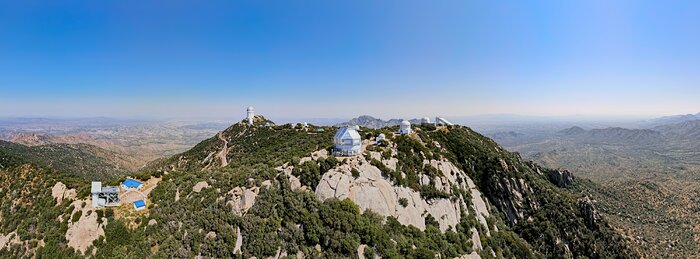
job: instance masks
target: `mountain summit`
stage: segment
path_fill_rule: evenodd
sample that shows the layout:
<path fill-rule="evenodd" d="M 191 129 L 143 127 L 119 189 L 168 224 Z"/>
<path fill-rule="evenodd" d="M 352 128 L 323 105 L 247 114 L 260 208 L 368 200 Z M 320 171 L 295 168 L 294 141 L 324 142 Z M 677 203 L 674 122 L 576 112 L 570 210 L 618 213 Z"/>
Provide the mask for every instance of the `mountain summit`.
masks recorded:
<path fill-rule="evenodd" d="M 236 255 L 261 258 L 290 256 L 320 258 L 379 257 L 386 258 L 489 258 L 592 257 L 596 258 L 637 257 L 625 241 L 598 212 L 593 201 L 586 196 L 569 172 L 543 168 L 505 150 L 493 141 L 464 126 L 413 125 L 411 133 L 397 134 L 394 128 L 361 129 L 361 155 L 342 157 L 332 156 L 334 134 L 339 128 L 296 124 L 275 125 L 261 116 L 255 116 L 253 126 L 242 120 L 185 152 L 157 162 L 134 177 L 148 185 L 143 191 L 147 208 L 137 212 L 127 205 L 118 208 L 93 209 L 87 193 L 88 183 L 68 179 L 59 172 L 47 172 L 39 168 L 30 167 L 10 154 L 4 154 L 12 163 L 2 163 L 2 182 L 45 177 L 41 186 L 22 181 L 7 184 L 2 201 L 3 237 L 13 238 L 13 249 L 3 251 L 0 255 L 12 257 L 68 257 L 89 255 L 94 252 L 95 257 L 232 257 Z M 37 222 L 47 220 L 53 222 L 45 227 L 31 227 Z M 15 203 L 17 199 L 29 200 L 33 202 Z"/>

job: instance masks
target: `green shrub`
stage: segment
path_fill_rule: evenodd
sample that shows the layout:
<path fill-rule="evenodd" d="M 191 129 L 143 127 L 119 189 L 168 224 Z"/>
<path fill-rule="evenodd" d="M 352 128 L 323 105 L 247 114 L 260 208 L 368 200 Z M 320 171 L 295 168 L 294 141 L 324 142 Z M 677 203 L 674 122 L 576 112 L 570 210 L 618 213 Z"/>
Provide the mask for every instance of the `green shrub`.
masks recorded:
<path fill-rule="evenodd" d="M 82 215 L 82 210 L 77 210 L 72 216 L 72 222 L 74 223 L 78 221 Z"/>
<path fill-rule="evenodd" d="M 404 208 L 408 206 L 408 200 L 405 198 L 401 198 L 399 199 L 399 203 L 403 208 L 404 206 Z"/>
<path fill-rule="evenodd" d="M 351 173 L 354 178 L 358 178 L 360 176 L 360 172 L 355 168 L 352 168 L 351 171 Z"/>

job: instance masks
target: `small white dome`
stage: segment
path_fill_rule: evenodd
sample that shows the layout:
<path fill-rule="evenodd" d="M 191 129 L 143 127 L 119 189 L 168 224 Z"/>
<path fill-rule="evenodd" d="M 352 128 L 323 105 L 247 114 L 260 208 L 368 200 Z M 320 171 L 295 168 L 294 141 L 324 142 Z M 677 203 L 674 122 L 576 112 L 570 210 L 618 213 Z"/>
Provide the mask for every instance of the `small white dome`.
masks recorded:
<path fill-rule="evenodd" d="M 402 120 L 401 125 L 406 126 L 410 126 L 411 124 L 410 122 L 406 120 Z"/>
<path fill-rule="evenodd" d="M 359 131 L 360 129 L 359 125 L 356 125 L 352 128 Z"/>
<path fill-rule="evenodd" d="M 250 105 L 247 109 L 247 111 L 254 111 L 254 108 L 251 106 Z"/>
<path fill-rule="evenodd" d="M 430 123 L 430 118 L 429 117 L 425 117 L 422 119 L 422 123 Z"/>
<path fill-rule="evenodd" d="M 385 134 L 381 133 L 383 134 L 379 134 L 378 138 L 384 139 L 385 138 Z"/>

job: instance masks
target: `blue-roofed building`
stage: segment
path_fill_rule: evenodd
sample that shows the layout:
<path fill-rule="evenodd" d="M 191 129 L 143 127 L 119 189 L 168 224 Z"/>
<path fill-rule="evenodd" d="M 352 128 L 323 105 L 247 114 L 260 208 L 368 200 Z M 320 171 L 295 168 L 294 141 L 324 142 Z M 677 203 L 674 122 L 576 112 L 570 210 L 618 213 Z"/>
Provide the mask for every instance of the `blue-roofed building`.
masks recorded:
<path fill-rule="evenodd" d="M 136 210 L 141 210 L 146 208 L 146 204 L 144 200 L 138 200 L 133 203 L 135 211 Z"/>
<path fill-rule="evenodd" d="M 125 190 L 141 190 L 144 186 L 142 182 L 132 179 L 126 179 L 123 183 L 122 181 L 121 187 Z"/>

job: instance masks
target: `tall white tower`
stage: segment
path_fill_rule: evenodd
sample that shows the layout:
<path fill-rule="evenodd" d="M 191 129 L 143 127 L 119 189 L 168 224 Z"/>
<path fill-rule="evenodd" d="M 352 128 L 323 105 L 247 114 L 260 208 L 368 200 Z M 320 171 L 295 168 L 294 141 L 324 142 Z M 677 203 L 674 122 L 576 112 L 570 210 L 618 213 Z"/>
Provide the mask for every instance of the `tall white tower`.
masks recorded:
<path fill-rule="evenodd" d="M 253 125 L 254 119 L 254 108 L 251 106 L 250 105 L 247 109 L 247 118 L 246 116 L 249 125 Z"/>

